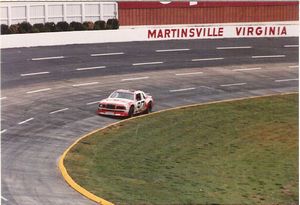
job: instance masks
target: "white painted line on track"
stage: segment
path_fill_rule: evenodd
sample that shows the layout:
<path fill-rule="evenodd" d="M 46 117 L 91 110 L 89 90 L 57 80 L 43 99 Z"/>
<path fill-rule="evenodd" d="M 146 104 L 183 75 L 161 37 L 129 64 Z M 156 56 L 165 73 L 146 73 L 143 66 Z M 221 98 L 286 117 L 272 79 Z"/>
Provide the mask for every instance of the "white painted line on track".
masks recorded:
<path fill-rule="evenodd" d="M 48 57 L 34 58 L 30 59 L 33 61 L 47 60 L 58 59 L 62 59 L 66 57 L 63 56 L 57 56 L 53 57 Z"/>
<path fill-rule="evenodd" d="M 291 66 L 287 66 L 290 68 L 299 68 L 299 65 L 293 65 Z"/>
<path fill-rule="evenodd" d="M 247 84 L 245 83 L 235 83 L 233 84 L 224 84 L 219 86 L 224 87 L 237 86 L 241 86 Z"/>
<path fill-rule="evenodd" d="M 296 79 L 285 79 L 275 80 L 275 82 L 283 82 L 294 81 L 298 81 L 298 78 L 294 78 Z"/>
<path fill-rule="evenodd" d="M 46 72 L 48 71 L 44 72 L 40 72 L 32 73 L 21 74 L 22 77 L 28 76 L 41 75 L 49 74 L 51 72 Z"/>
<path fill-rule="evenodd" d="M 126 53 L 123 52 L 118 52 L 114 53 L 105 53 L 95 54 L 91 54 L 89 55 L 93 57 L 102 56 L 107 56 L 118 55 L 122 55 Z"/>
<path fill-rule="evenodd" d="M 179 76 L 183 76 L 192 75 L 196 75 L 203 74 L 203 72 L 192 72 L 190 73 L 178 73 L 174 75 Z"/>
<path fill-rule="evenodd" d="M 87 83 L 84 83 L 71 85 L 74 87 L 86 86 L 91 85 L 95 85 L 99 83 L 100 82 L 91 82 Z"/>
<path fill-rule="evenodd" d="M 284 45 L 285 48 L 295 48 L 299 47 L 299 45 Z"/>
<path fill-rule="evenodd" d="M 173 52 L 184 51 L 188 51 L 191 49 L 185 48 L 183 49 L 168 49 L 160 50 L 156 50 L 156 52 Z"/>
<path fill-rule="evenodd" d="M 68 108 L 64 108 L 62 109 L 56 110 L 49 113 L 49 114 L 53 114 L 61 112 L 68 110 L 70 109 Z"/>
<path fill-rule="evenodd" d="M 145 62 L 143 63 L 134 63 L 131 65 L 135 66 L 148 65 L 162 64 L 165 62 Z"/>
<path fill-rule="evenodd" d="M 233 71 L 251 71 L 256 70 L 260 70 L 263 68 L 258 67 L 256 68 L 248 68 L 236 69 L 231 70 Z"/>
<path fill-rule="evenodd" d="M 0 134 L 2 134 L 6 132 L 7 130 L 8 129 L 4 129 L 2 130 L 1 130 Z"/>
<path fill-rule="evenodd" d="M 30 94 L 34 93 L 43 92 L 51 90 L 51 88 L 45 88 L 43 89 L 36 90 L 25 92 L 28 94 Z"/>
<path fill-rule="evenodd" d="M 190 88 L 186 88 L 173 90 L 169 90 L 169 92 L 179 92 L 188 91 L 196 89 L 197 88 L 192 87 Z"/>
<path fill-rule="evenodd" d="M 4 100 L 8 98 L 7 97 L 1 97 L 0 100 Z"/>
<path fill-rule="evenodd" d="M 96 101 L 92 102 L 86 103 L 86 105 L 91 105 L 99 103 L 99 101 Z"/>
<path fill-rule="evenodd" d="M 215 88 L 207 86 L 200 86 L 201 88 L 205 88 L 211 90 L 215 90 Z"/>
<path fill-rule="evenodd" d="M 6 197 L 1 196 L 1 199 L 7 202 L 9 200 L 5 198 Z"/>
<path fill-rule="evenodd" d="M 106 66 L 99 66 L 95 67 L 92 67 L 80 68 L 75 69 L 78 71 L 90 70 L 99 69 L 106 68 Z"/>
<path fill-rule="evenodd" d="M 28 119 L 18 123 L 20 125 L 21 125 L 28 122 L 33 120 L 35 118 L 30 118 Z"/>
<path fill-rule="evenodd" d="M 201 59 L 192 59 L 193 62 L 200 61 L 209 61 L 218 60 L 222 60 L 225 58 L 205 58 Z"/>
<path fill-rule="evenodd" d="M 267 55 L 265 56 L 252 56 L 252 58 L 257 58 L 255 59 L 260 58 L 279 58 L 286 57 L 286 55 Z"/>
<path fill-rule="evenodd" d="M 149 77 L 139 77 L 135 78 L 131 78 L 123 79 L 120 81 L 131 81 L 138 80 L 149 79 Z"/>
<path fill-rule="evenodd" d="M 241 46 L 239 47 L 218 47 L 215 49 L 220 50 L 224 50 L 239 49 L 249 49 L 253 47 L 251 46 Z"/>

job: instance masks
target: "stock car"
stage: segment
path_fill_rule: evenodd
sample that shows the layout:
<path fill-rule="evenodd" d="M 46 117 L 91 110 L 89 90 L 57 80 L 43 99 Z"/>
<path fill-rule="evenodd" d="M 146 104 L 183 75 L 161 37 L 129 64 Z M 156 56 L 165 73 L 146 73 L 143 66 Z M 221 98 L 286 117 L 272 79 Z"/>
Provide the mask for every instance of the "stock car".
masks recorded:
<path fill-rule="evenodd" d="M 98 114 L 101 115 L 119 116 L 126 117 L 131 117 L 136 114 L 143 113 L 148 113 L 152 111 L 153 105 L 153 100 L 152 96 L 149 95 L 142 91 L 138 90 L 135 91 L 131 90 L 126 90 L 120 89 L 111 93 L 109 97 L 100 101 L 98 105 Z"/>

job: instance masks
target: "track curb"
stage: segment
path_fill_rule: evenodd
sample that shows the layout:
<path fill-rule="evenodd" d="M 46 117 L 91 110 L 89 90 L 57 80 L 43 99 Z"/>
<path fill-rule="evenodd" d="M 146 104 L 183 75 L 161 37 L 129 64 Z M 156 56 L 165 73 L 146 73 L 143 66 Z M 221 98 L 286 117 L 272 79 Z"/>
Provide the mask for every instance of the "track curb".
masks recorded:
<path fill-rule="evenodd" d="M 203 103 L 192 104 L 178 107 L 161 110 L 156 112 L 145 115 L 142 115 L 127 119 L 113 123 L 101 128 L 95 130 L 87 134 L 82 136 L 78 139 L 70 146 L 65 151 L 61 156 L 58 163 L 58 166 L 63 177 L 66 182 L 75 190 L 87 198 L 101 205 L 114 205 L 113 203 L 108 201 L 93 194 L 82 187 L 74 181 L 68 173 L 67 170 L 64 165 L 64 160 L 68 152 L 78 143 L 83 139 L 95 133 L 106 129 L 113 126 L 132 120 L 140 118 L 151 115 L 153 115 L 173 110 L 182 109 L 199 106 L 203 106 L 208 105 L 222 103 L 227 102 L 240 101 L 250 99 L 264 98 L 267 97 L 278 96 L 294 94 L 299 94 L 299 92 L 288 92 L 284 93 L 279 93 L 260 96 L 253 96 L 238 98 L 223 100 L 209 102 Z"/>

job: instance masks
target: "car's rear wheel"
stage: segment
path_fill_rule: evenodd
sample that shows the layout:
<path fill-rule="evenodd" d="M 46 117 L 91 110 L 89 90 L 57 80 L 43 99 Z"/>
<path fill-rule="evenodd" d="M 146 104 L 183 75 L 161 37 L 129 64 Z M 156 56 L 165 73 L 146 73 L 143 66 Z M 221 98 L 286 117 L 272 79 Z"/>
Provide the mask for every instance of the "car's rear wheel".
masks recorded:
<path fill-rule="evenodd" d="M 134 113 L 134 106 L 131 106 L 128 113 L 128 117 L 132 117 Z"/>
<path fill-rule="evenodd" d="M 148 104 L 147 108 L 146 113 L 151 113 L 152 111 L 152 103 L 151 100 Z"/>

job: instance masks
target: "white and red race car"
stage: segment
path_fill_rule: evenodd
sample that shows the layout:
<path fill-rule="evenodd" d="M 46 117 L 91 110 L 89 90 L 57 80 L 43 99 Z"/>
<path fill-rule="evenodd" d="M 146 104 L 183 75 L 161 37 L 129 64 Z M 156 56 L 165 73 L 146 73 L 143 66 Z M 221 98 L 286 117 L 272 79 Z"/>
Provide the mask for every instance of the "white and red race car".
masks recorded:
<path fill-rule="evenodd" d="M 149 95 L 144 92 L 139 90 L 135 91 L 127 90 L 120 89 L 115 91 L 111 93 L 109 97 L 100 101 L 98 107 L 98 114 L 103 115 L 120 116 L 127 117 L 131 117 L 136 114 L 143 113 L 148 113 L 152 111 L 153 105 L 153 100 L 152 96 Z"/>

